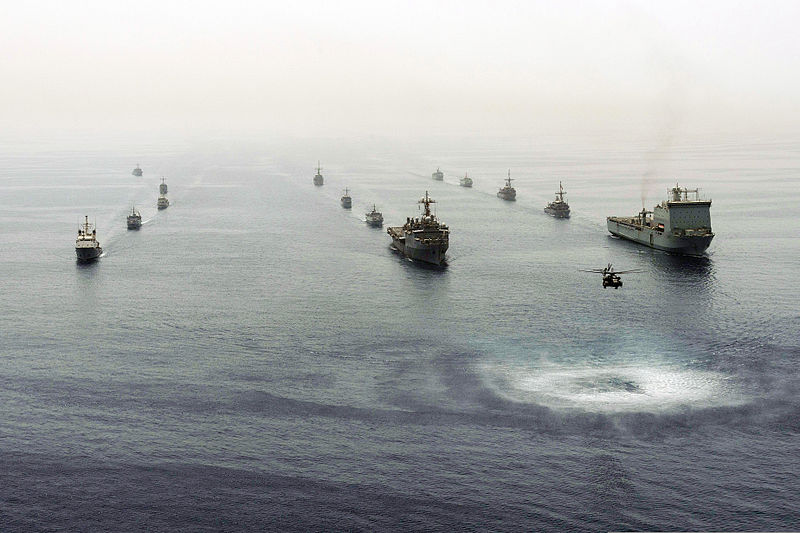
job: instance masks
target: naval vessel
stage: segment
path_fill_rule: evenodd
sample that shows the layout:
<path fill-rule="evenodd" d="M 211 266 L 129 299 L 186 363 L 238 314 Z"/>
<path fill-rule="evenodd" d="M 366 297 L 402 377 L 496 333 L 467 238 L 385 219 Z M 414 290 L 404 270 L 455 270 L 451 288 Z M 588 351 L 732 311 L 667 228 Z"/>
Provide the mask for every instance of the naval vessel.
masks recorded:
<path fill-rule="evenodd" d="M 373 210 L 370 212 L 365 214 L 365 222 L 369 225 L 375 227 L 379 227 L 383 225 L 383 217 L 382 213 L 377 211 L 375 205 L 373 205 Z"/>
<path fill-rule="evenodd" d="M 342 207 L 346 209 L 350 209 L 352 206 L 352 200 L 349 194 L 349 190 L 346 188 L 344 192 L 344 194 L 341 198 L 341 203 Z"/>
<path fill-rule="evenodd" d="M 444 177 L 443 171 L 442 173 L 438 167 L 437 170 L 433 173 L 432 174 L 432 178 L 435 180 L 439 181 L 443 181 Z"/>
<path fill-rule="evenodd" d="M 131 213 L 127 217 L 127 229 L 139 229 L 142 224 L 142 219 L 140 213 L 136 211 L 134 206 Z"/>
<path fill-rule="evenodd" d="M 132 175 L 134 176 L 141 177 L 143 174 L 143 172 L 139 165 L 137 164 L 136 168 L 132 171 Z"/>
<path fill-rule="evenodd" d="M 318 162 L 318 166 L 316 172 L 316 174 L 313 179 L 313 182 L 315 186 L 321 186 L 324 184 L 324 180 L 322 175 L 321 172 L 321 167 L 319 161 Z"/>
<path fill-rule="evenodd" d="M 688 189 L 677 185 L 668 190 L 668 199 L 655 207 L 652 212 L 644 209 L 635 217 L 607 217 L 607 226 L 610 233 L 619 237 L 660 250 L 687 255 L 701 255 L 709 246 L 714 236 L 711 227 L 710 207 L 711 200 L 701 199 L 698 189 Z"/>
<path fill-rule="evenodd" d="M 555 200 L 551 202 L 545 207 L 544 212 L 556 218 L 569 218 L 570 214 L 570 209 L 568 203 L 564 199 L 564 191 L 561 182 L 559 182 L 559 191 L 555 193 Z"/>
<path fill-rule="evenodd" d="M 417 202 L 424 205 L 424 214 L 418 218 L 408 218 L 405 224 L 400 227 L 387 227 L 387 233 L 392 237 L 392 247 L 408 258 L 436 265 L 445 265 L 445 254 L 449 246 L 449 230 L 448 226 L 440 222 L 430 209 L 430 205 L 436 200 L 430 199 L 427 190 L 424 197 Z"/>
<path fill-rule="evenodd" d="M 465 187 L 471 188 L 473 185 L 473 181 L 465 172 L 465 176 L 462 178 L 460 178 L 460 186 Z"/>
<path fill-rule="evenodd" d="M 159 196 L 157 202 L 157 207 L 159 210 L 166 209 L 170 204 L 168 199 L 166 195 L 168 191 L 168 188 L 165 182 L 165 178 L 162 177 L 161 182 L 159 186 Z"/>
<path fill-rule="evenodd" d="M 507 179 L 505 185 L 498 191 L 497 196 L 503 200 L 514 201 L 516 200 L 516 190 L 511 186 L 510 169 L 509 170 Z"/>
<path fill-rule="evenodd" d="M 96 227 L 88 222 L 88 216 L 85 216 L 85 222 L 79 228 L 75 246 L 76 255 L 79 262 L 88 262 L 97 259 L 103 252 L 101 247 L 96 237 Z"/>

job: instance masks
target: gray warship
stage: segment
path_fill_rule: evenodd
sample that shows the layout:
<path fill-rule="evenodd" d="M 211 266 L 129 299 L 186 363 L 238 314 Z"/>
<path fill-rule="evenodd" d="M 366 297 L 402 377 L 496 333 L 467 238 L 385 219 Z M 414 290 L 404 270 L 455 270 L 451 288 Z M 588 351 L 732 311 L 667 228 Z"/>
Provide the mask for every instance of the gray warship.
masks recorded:
<path fill-rule="evenodd" d="M 138 163 L 136 167 L 132 172 L 133 177 L 134 176 L 141 177 L 143 174 L 143 172 Z"/>
<path fill-rule="evenodd" d="M 710 207 L 711 200 L 700 199 L 698 188 L 691 190 L 677 185 L 668 190 L 668 199 L 655 207 L 652 212 L 644 209 L 635 217 L 607 217 L 607 226 L 610 233 L 616 236 L 663 251 L 687 255 L 701 255 L 709 246 L 714 236 L 711 227 Z"/>
<path fill-rule="evenodd" d="M 443 171 L 442 173 L 438 167 L 437 170 L 433 173 L 432 174 L 432 178 L 435 180 L 439 181 L 443 181 L 444 177 Z"/>
<path fill-rule="evenodd" d="M 161 182 L 159 186 L 159 196 L 157 202 L 157 207 L 159 210 L 166 209 L 170 204 L 168 199 L 166 195 L 168 191 L 168 188 L 165 182 L 165 178 L 162 177 Z"/>
<path fill-rule="evenodd" d="M 341 204 L 343 208 L 347 209 L 351 209 L 352 205 L 352 200 L 349 194 L 349 190 L 346 188 L 344 192 L 344 194 L 341 198 Z"/>
<path fill-rule="evenodd" d="M 313 182 L 315 186 L 321 186 L 324 184 L 324 180 L 322 175 L 321 172 L 321 167 L 319 161 L 318 162 L 318 166 L 316 172 L 316 174 L 313 179 Z"/>
<path fill-rule="evenodd" d="M 142 223 L 142 219 L 140 213 L 136 211 L 134 206 L 131 213 L 127 217 L 127 229 L 131 230 L 132 229 L 140 229 Z"/>
<path fill-rule="evenodd" d="M 430 199 L 427 190 L 424 197 L 417 202 L 424 205 L 424 214 L 418 218 L 408 218 L 405 224 L 400 227 L 387 227 L 387 232 L 392 238 L 392 247 L 408 258 L 436 265 L 445 265 L 445 254 L 449 246 L 449 230 L 448 226 L 440 222 L 430 209 L 430 205 L 436 200 Z"/>
<path fill-rule="evenodd" d="M 465 176 L 462 178 L 460 178 L 460 186 L 470 188 L 473 186 L 473 181 L 465 172 Z"/>
<path fill-rule="evenodd" d="M 507 179 L 505 185 L 498 191 L 497 196 L 503 200 L 512 201 L 516 201 L 516 190 L 511 186 L 510 169 L 509 170 Z"/>
<path fill-rule="evenodd" d="M 570 209 L 568 203 L 564 199 L 564 191 L 561 182 L 559 182 L 559 191 L 555 193 L 555 200 L 551 202 L 545 207 L 544 212 L 556 218 L 570 218 Z"/>
<path fill-rule="evenodd" d="M 88 222 L 88 216 L 85 216 L 85 222 L 79 228 L 75 246 L 76 255 L 79 262 L 89 262 L 99 258 L 103 251 L 96 237 L 96 227 Z"/>
<path fill-rule="evenodd" d="M 373 210 L 370 212 L 365 214 L 365 222 L 369 225 L 375 227 L 379 227 L 383 225 L 383 217 L 382 213 L 377 211 L 375 206 L 373 203 Z"/>

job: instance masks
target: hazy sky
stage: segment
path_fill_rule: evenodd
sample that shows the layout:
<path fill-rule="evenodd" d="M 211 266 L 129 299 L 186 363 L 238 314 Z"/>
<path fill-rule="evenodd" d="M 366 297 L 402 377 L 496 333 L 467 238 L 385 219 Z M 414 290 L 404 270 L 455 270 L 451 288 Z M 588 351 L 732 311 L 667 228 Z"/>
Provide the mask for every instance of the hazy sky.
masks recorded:
<path fill-rule="evenodd" d="M 72 127 L 83 129 L 257 130 L 279 133 L 462 133 L 596 129 L 628 127 L 729 129 L 761 132 L 790 130 L 800 121 L 800 37 L 800 2 L 663 1 L 653 2 L 534 2 L 425 1 L 235 2 L 140 0 L 128 2 L 5 1 L 0 8 L 0 125 L 5 131 Z"/>

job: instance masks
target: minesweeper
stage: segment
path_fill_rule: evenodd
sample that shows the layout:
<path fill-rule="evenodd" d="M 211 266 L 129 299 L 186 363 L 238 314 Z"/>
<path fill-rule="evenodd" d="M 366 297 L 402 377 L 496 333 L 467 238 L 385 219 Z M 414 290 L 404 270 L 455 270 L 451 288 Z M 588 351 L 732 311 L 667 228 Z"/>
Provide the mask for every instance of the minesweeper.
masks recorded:
<path fill-rule="evenodd" d="M 131 212 L 127 217 L 127 229 L 131 230 L 132 229 L 140 229 L 142 223 L 142 219 L 140 213 L 136 210 L 134 205 Z"/>
<path fill-rule="evenodd" d="M 352 205 L 352 199 L 350 195 L 349 194 L 349 189 L 346 188 L 343 195 L 340 200 L 341 206 L 346 209 L 351 209 Z"/>
<path fill-rule="evenodd" d="M 88 222 L 88 216 L 85 216 L 85 222 L 79 228 L 75 246 L 76 255 L 79 262 L 88 262 L 97 259 L 103 252 L 101 247 L 96 237 L 96 227 Z"/>
<path fill-rule="evenodd" d="M 443 171 L 442 173 L 438 167 L 437 170 L 433 173 L 432 174 L 432 179 L 439 181 L 443 181 L 444 177 Z"/>
<path fill-rule="evenodd" d="M 406 257 L 416 260 L 442 266 L 445 262 L 445 254 L 449 246 L 449 230 L 448 226 L 440 222 L 430 209 L 430 205 L 436 200 L 430 199 L 427 190 L 424 197 L 417 202 L 424 205 L 424 214 L 418 218 L 408 218 L 405 224 L 400 227 L 390 227 L 386 229 L 393 241 L 392 246 Z"/>
<path fill-rule="evenodd" d="M 465 176 L 462 178 L 460 178 L 460 186 L 470 188 L 473 186 L 473 181 L 465 172 Z"/>
<path fill-rule="evenodd" d="M 132 175 L 134 176 L 141 177 L 143 174 L 143 172 L 139 165 L 137 163 L 137 165 L 133 171 L 132 170 Z"/>
<path fill-rule="evenodd" d="M 366 224 L 374 227 L 378 227 L 382 226 L 384 221 L 382 213 L 377 211 L 375 204 L 374 203 L 372 211 L 365 214 L 365 220 Z"/>
<path fill-rule="evenodd" d="M 319 160 L 318 162 L 318 166 L 316 170 L 316 174 L 313 179 L 313 182 L 315 186 L 321 186 L 324 184 L 324 180 L 322 175 L 321 172 L 321 168 Z"/>
<path fill-rule="evenodd" d="M 711 227 L 710 207 L 711 200 L 701 199 L 698 189 L 687 189 L 677 185 L 668 190 L 668 200 L 654 207 L 653 211 L 642 210 L 636 217 L 607 217 L 607 226 L 610 233 L 616 236 L 663 251 L 689 255 L 701 255 L 709 246 L 714 236 Z"/>
<path fill-rule="evenodd" d="M 504 186 L 498 190 L 497 197 L 498 197 L 504 200 L 511 201 L 516 201 L 516 191 L 511 184 L 512 180 L 510 177 L 510 168 L 509 170 L 507 179 Z"/>
<path fill-rule="evenodd" d="M 551 202 L 545 207 L 544 212 L 556 218 L 570 218 L 570 209 L 568 204 L 564 199 L 564 191 L 561 182 L 559 182 L 559 191 L 555 193 L 555 200 Z"/>

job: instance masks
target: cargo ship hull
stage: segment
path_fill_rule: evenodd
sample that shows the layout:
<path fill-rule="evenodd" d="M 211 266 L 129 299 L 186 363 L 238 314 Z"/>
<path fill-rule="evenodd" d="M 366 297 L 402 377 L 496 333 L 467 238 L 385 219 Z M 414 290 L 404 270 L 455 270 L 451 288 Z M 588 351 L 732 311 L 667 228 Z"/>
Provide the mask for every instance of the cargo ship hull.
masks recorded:
<path fill-rule="evenodd" d="M 689 234 L 679 235 L 671 235 L 660 229 L 637 224 L 635 218 L 607 217 L 607 230 L 615 236 L 656 249 L 678 254 L 698 256 L 703 254 L 710 245 L 715 234 L 708 232 L 693 235 Z"/>

